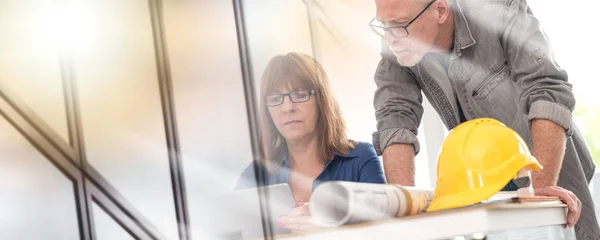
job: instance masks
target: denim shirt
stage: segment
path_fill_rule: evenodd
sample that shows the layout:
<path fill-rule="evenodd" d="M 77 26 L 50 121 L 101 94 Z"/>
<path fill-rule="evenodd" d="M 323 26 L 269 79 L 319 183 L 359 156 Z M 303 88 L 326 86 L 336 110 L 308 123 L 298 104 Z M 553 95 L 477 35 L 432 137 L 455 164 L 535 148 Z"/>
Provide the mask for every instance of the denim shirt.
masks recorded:
<path fill-rule="evenodd" d="M 548 40 L 525 0 L 500 0 L 494 1 L 472 0 L 453 0 L 452 5 L 455 21 L 454 48 L 451 53 L 448 70 L 430 54 L 426 55 L 421 62 L 412 67 L 401 67 L 383 43 L 382 57 L 375 74 L 376 91 L 374 97 L 374 107 L 376 112 L 377 130 L 373 135 L 373 144 L 378 154 L 382 154 L 384 149 L 391 144 L 412 144 L 418 154 L 419 144 L 416 136 L 423 112 L 421 94 L 425 95 L 448 129 L 452 129 L 460 123 L 459 104 L 462 109 L 466 120 L 485 117 L 496 119 L 518 132 L 533 150 L 530 121 L 534 119 L 546 119 L 554 122 L 566 129 L 567 138 L 565 155 L 559 176 L 558 185 L 573 192 L 580 198 L 583 206 L 581 216 L 575 228 L 578 239 L 600 239 L 600 230 L 595 215 L 594 206 L 588 186 L 596 168 L 580 132 L 572 121 L 572 112 L 576 103 L 567 74 L 556 62 L 550 48 Z"/>
<path fill-rule="evenodd" d="M 322 172 L 315 179 L 312 186 L 313 190 L 322 182 L 331 181 L 346 181 L 372 183 L 386 183 L 381 160 L 377 155 L 372 145 L 368 143 L 358 142 L 353 149 L 347 154 L 335 153 L 333 159 L 328 161 L 325 165 Z M 286 155 L 284 155 L 278 173 L 273 175 L 269 174 L 267 180 L 267 185 L 283 183 L 289 183 L 290 171 L 290 166 Z M 256 187 L 254 167 L 258 166 L 258 164 L 252 163 L 243 171 L 235 189 L 242 189 Z"/>

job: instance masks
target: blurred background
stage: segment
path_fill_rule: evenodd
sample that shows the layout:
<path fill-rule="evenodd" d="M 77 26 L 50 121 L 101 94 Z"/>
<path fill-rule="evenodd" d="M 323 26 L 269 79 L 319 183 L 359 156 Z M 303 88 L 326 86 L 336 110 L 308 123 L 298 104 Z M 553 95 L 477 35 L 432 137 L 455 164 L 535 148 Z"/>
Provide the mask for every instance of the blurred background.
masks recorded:
<path fill-rule="evenodd" d="M 347 122 L 350 138 L 369 143 L 376 126 L 372 101 L 375 88 L 373 76 L 379 60 L 380 40 L 367 25 L 375 14 L 374 0 L 27 0 L 0 0 L 0 197 L 0 239 L 171 239 L 209 239 L 211 217 L 207 212 L 216 204 L 213 197 L 232 190 L 242 171 L 252 160 L 252 149 L 242 71 L 240 47 L 249 49 L 252 75 L 255 87 L 270 57 L 292 51 L 310 54 L 323 64 Z M 595 94 L 598 77 L 595 71 L 596 57 L 600 55 L 590 24 L 597 22 L 594 11 L 600 3 L 587 1 L 530 0 L 529 4 L 550 38 L 559 64 L 568 71 L 578 101 L 574 118 L 585 137 L 596 162 L 600 167 L 600 101 Z M 422 187 L 434 187 L 437 153 L 447 133 L 433 109 L 425 102 L 425 113 L 419 132 L 421 151 L 416 159 L 416 185 Z M 239 43 L 234 2 L 241 3 L 247 41 L 245 45 Z M 600 182 L 590 185 L 598 207 L 600 203 Z"/>

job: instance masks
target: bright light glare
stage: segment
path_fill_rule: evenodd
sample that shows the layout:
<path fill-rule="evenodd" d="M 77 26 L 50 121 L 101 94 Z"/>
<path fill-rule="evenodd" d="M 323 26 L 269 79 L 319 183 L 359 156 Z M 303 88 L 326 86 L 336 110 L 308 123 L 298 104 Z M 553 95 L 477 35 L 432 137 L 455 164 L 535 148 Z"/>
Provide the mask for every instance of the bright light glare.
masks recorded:
<path fill-rule="evenodd" d="M 66 3 L 54 5 L 50 11 L 45 13 L 44 22 L 48 24 L 46 28 L 48 39 L 53 42 L 62 50 L 71 53 L 84 52 L 93 46 L 93 41 L 98 30 L 97 18 L 91 6 L 82 3 L 78 3 L 67 1 Z"/>

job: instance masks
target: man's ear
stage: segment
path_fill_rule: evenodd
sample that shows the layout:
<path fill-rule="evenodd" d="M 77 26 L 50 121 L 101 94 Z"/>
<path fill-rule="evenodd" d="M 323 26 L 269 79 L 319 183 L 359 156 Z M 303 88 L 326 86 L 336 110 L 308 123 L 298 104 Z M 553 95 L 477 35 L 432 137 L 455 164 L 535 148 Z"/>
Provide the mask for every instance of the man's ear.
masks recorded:
<path fill-rule="evenodd" d="M 452 11 L 451 7 L 449 5 L 448 0 L 439 0 L 435 3 L 434 4 L 435 7 L 438 11 L 438 16 L 437 20 L 438 24 L 442 24 L 443 23 L 448 19 L 450 12 L 451 11 Z"/>

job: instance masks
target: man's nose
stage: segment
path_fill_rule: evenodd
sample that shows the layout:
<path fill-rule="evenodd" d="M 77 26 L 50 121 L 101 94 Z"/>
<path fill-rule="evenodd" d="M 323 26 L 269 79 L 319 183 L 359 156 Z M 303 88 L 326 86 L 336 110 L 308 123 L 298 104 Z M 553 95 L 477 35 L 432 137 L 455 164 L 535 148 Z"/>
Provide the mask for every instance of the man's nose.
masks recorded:
<path fill-rule="evenodd" d="M 397 38 L 391 35 L 391 33 L 387 31 L 385 31 L 384 35 L 383 39 L 384 37 L 384 43 L 388 46 L 392 45 L 396 40 L 397 42 Z"/>

